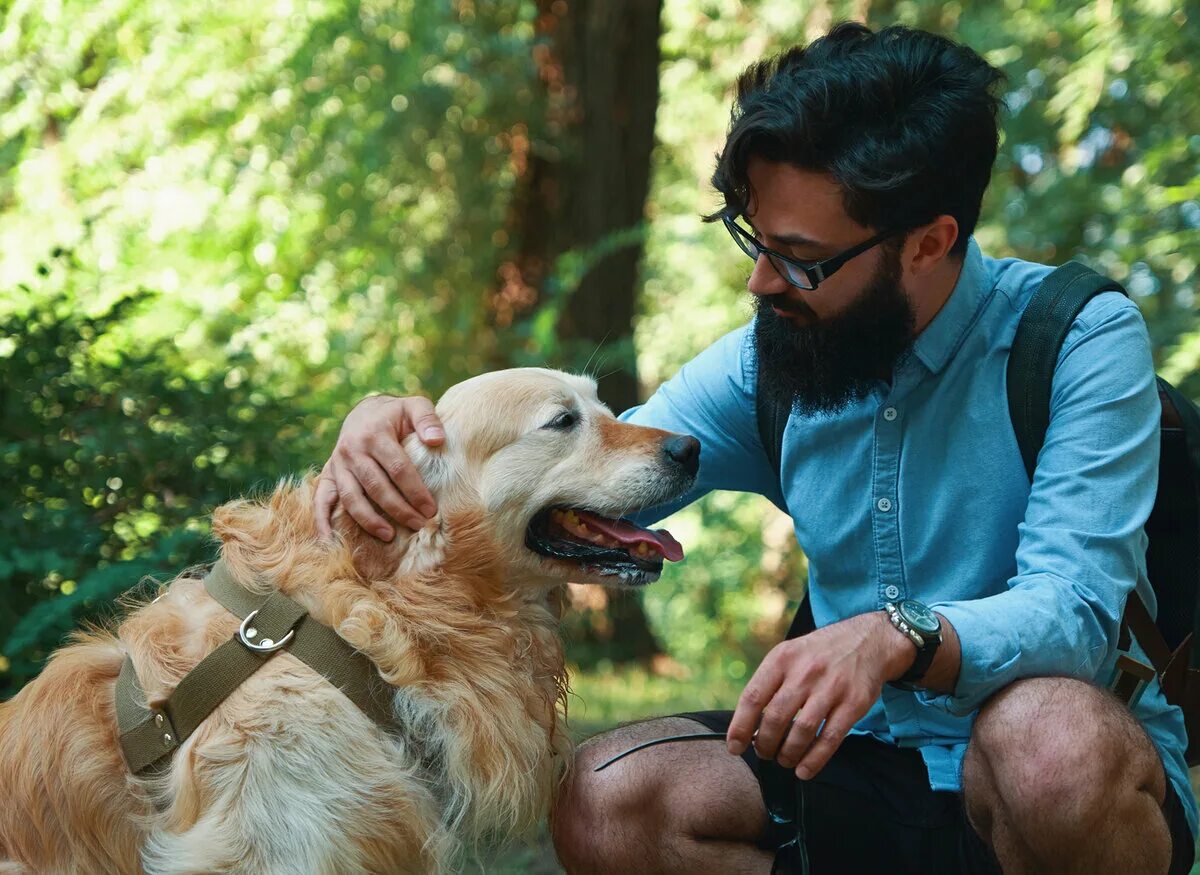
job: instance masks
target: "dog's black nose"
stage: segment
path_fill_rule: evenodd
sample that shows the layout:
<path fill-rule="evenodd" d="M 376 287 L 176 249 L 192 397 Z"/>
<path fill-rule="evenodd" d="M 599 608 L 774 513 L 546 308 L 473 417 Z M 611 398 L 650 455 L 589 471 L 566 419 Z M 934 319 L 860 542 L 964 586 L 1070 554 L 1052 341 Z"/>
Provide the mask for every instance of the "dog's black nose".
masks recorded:
<path fill-rule="evenodd" d="M 683 467 L 689 476 L 694 476 L 698 473 L 701 444 L 696 438 L 688 435 L 677 435 L 666 440 L 663 444 L 664 451 L 669 458 Z"/>

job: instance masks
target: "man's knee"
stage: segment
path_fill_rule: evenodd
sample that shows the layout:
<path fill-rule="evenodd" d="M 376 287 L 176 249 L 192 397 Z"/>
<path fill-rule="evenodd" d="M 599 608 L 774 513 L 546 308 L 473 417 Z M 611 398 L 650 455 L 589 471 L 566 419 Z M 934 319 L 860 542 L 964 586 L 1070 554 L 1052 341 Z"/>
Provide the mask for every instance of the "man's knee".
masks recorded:
<path fill-rule="evenodd" d="M 671 717 L 623 727 L 590 740 L 579 747 L 570 773 L 560 793 L 550 823 L 556 851 L 569 872 L 631 871 L 624 864 L 650 872 L 656 859 L 670 852 L 670 842 L 717 830 L 722 838 L 753 840 L 762 826 L 765 816 L 755 779 L 741 760 L 728 754 L 720 740 L 671 744 L 645 750 L 598 773 L 594 767 L 634 745 L 652 739 L 704 731 L 704 727 L 690 720 Z"/>
<path fill-rule="evenodd" d="M 570 871 L 585 872 L 609 855 L 605 843 L 614 841 L 620 833 L 626 832 L 621 821 L 627 820 L 630 809 L 635 805 L 654 806 L 654 798 L 647 776 L 628 770 L 614 770 L 611 774 L 594 772 L 594 767 L 619 750 L 608 736 L 602 736 L 583 745 L 576 753 L 572 767 L 556 802 L 551 821 L 552 836 L 558 855 Z M 654 812 L 644 809 L 646 818 L 653 818 Z"/>
<path fill-rule="evenodd" d="M 995 806 L 1002 805 L 1010 815 L 1036 817 L 1046 826 L 1061 821 L 1085 829 L 1106 814 L 1114 795 L 1123 788 L 1145 790 L 1161 802 L 1165 792 L 1164 773 L 1153 745 L 1124 705 L 1106 691 L 1070 678 L 1035 678 L 1014 682 L 986 702 L 978 715 L 964 764 L 964 794 L 973 822 L 988 821 Z"/>

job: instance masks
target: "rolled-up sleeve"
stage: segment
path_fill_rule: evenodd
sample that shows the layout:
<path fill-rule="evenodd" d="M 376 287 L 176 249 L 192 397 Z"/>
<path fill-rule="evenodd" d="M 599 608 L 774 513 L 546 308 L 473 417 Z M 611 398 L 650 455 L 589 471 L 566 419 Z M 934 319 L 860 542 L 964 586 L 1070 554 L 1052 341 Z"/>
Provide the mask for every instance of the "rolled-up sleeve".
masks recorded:
<path fill-rule="evenodd" d="M 1087 305 L 1064 341 L 1052 386 L 1050 423 L 1037 465 L 1024 520 L 1019 527 L 1016 574 L 1008 582 L 1007 591 L 981 599 L 937 602 L 931 605 L 953 625 L 961 642 L 961 666 L 953 695 L 920 693 L 918 698 L 957 714 L 970 713 L 997 690 L 1022 677 L 1057 675 L 1094 680 L 1115 644 L 1126 597 L 1145 573 L 1146 539 L 1143 528 L 1153 506 L 1157 485 L 1160 411 L 1148 334 L 1135 304 L 1114 293 L 1098 296 Z"/>
<path fill-rule="evenodd" d="M 765 457 L 757 431 L 754 394 L 756 381 L 756 363 L 749 326 L 745 326 L 724 336 L 685 365 L 673 378 L 666 382 L 644 403 L 621 414 L 622 420 L 697 437 L 701 444 L 699 471 L 694 487 L 679 501 L 642 511 L 633 518 L 641 525 L 650 525 L 713 490 L 727 489 L 760 493 L 782 507 L 782 502 L 778 479 Z"/>

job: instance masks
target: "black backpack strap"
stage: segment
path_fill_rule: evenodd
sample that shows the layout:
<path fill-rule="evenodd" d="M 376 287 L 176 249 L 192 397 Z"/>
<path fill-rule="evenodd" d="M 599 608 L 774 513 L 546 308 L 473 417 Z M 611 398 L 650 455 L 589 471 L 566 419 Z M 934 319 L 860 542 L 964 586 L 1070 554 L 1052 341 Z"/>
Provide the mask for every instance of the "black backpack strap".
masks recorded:
<path fill-rule="evenodd" d="M 1019 323 L 1008 362 L 1007 384 L 1010 415 L 1026 469 L 1032 483 L 1037 461 L 1049 422 L 1052 381 L 1062 344 L 1072 324 L 1087 302 L 1101 292 L 1116 291 L 1127 294 L 1120 284 L 1076 262 L 1070 262 L 1049 274 L 1037 288 Z M 1131 592 L 1121 621 L 1121 649 L 1128 647 L 1128 632 L 1132 631 L 1153 663 L 1153 669 L 1124 656 L 1125 668 L 1119 661 L 1114 677 L 1115 691 L 1127 700 L 1136 687 L 1126 675 L 1139 675 L 1142 682 L 1166 669 L 1171 653 L 1149 612 L 1136 592 Z"/>
<path fill-rule="evenodd" d="M 1104 291 L 1126 292 L 1120 284 L 1077 262 L 1068 262 L 1048 275 L 1037 288 L 1019 323 L 1007 366 L 1007 386 L 1010 415 L 1025 466 L 1031 482 L 1049 422 L 1052 381 L 1062 343 L 1079 313 L 1091 298 Z"/>
<path fill-rule="evenodd" d="M 777 480 L 781 473 L 782 446 L 786 427 L 791 410 L 781 403 L 775 401 L 763 389 L 761 376 L 756 370 L 755 404 L 757 424 L 760 440 Z"/>
<path fill-rule="evenodd" d="M 760 372 L 756 370 L 755 402 L 757 426 L 761 443 L 777 480 L 781 479 L 781 462 L 784 433 L 791 411 L 789 406 L 775 399 L 764 390 Z M 815 630 L 815 625 L 810 602 L 806 594 L 799 606 L 785 638 L 791 639 Z M 781 493 L 785 493 L 780 482 Z"/>

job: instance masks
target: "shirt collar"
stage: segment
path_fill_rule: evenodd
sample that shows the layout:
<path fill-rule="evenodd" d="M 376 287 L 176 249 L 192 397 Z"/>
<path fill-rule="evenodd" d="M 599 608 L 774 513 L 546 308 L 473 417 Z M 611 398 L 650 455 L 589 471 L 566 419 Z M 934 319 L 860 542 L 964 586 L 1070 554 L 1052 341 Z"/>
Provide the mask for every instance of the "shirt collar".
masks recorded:
<path fill-rule="evenodd" d="M 915 354 L 933 374 L 939 373 L 957 350 L 975 320 L 986 295 L 990 288 L 984 267 L 982 255 L 975 239 L 970 237 L 958 280 L 950 296 L 931 322 L 914 340 Z"/>

